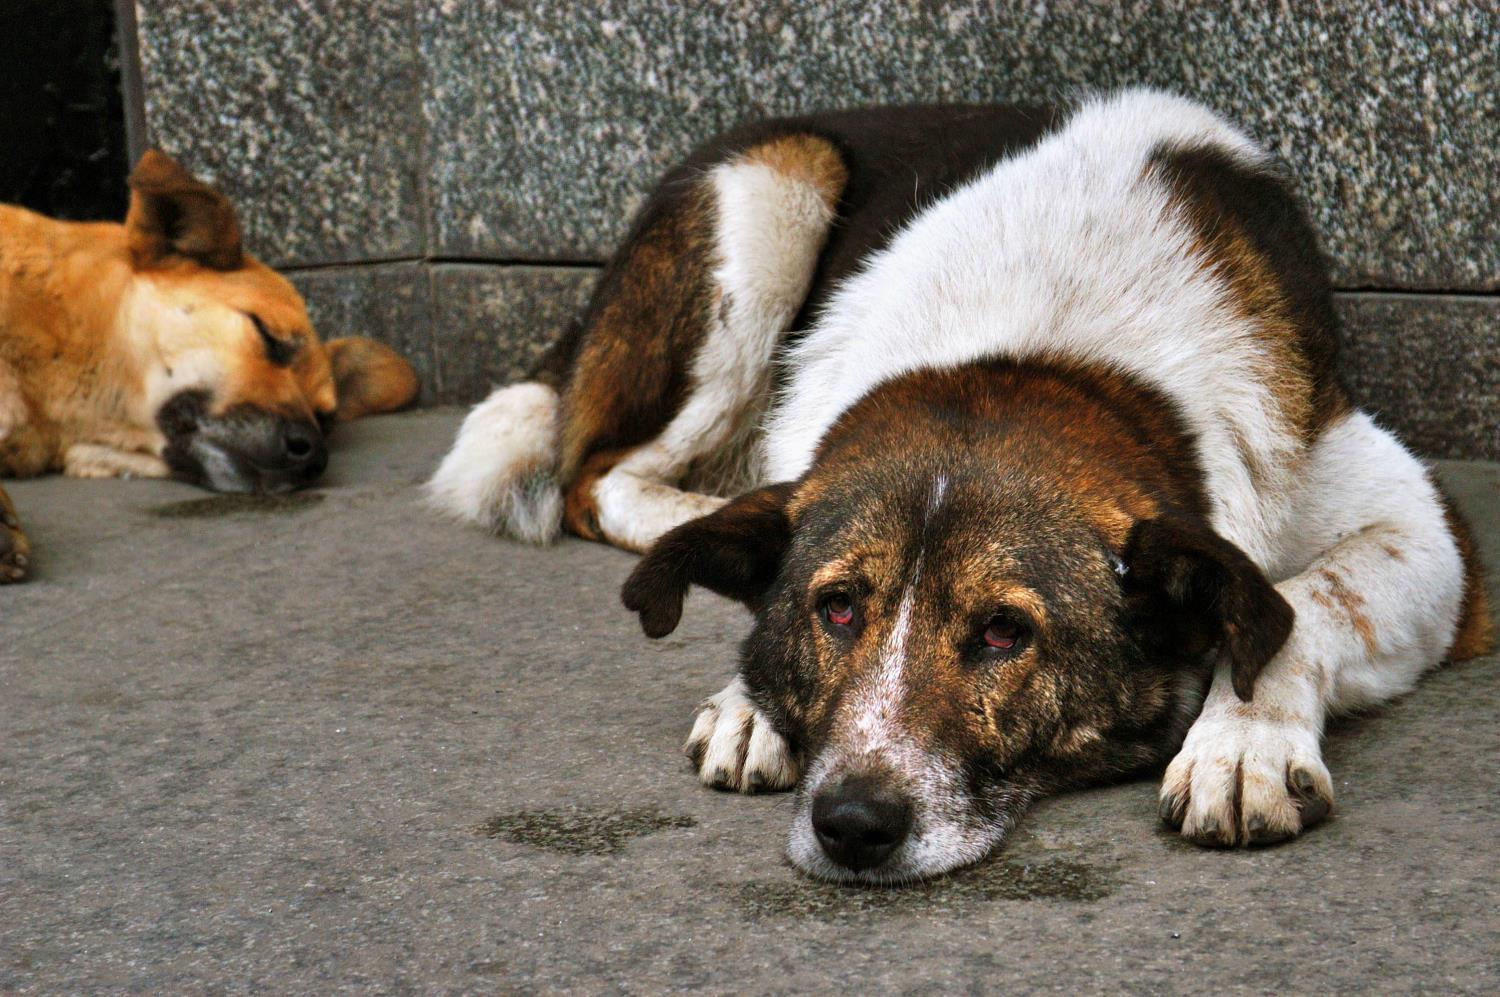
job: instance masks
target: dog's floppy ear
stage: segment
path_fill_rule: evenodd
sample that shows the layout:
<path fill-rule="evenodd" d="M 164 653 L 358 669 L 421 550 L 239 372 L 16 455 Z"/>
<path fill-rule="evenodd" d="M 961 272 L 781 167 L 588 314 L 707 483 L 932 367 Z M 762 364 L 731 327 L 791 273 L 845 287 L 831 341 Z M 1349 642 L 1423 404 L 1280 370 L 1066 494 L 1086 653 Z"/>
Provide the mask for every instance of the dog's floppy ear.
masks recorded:
<path fill-rule="evenodd" d="M 1262 572 L 1241 550 L 1205 526 L 1174 515 L 1138 522 L 1131 531 L 1123 557 L 1126 604 L 1136 633 L 1147 648 L 1166 655 L 1197 656 L 1217 647 L 1229 660 L 1234 691 L 1242 701 L 1251 701 L 1256 677 L 1288 639 L 1294 623 L 1294 611 Z"/>
<path fill-rule="evenodd" d="M 368 414 L 393 411 L 405 407 L 416 398 L 419 388 L 417 376 L 409 363 L 392 349 L 373 340 L 359 337 L 349 337 L 332 340 L 325 344 L 332 370 L 337 396 L 336 416 L 339 421 L 349 421 Z"/>
<path fill-rule="evenodd" d="M 647 552 L 622 587 L 622 600 L 627 608 L 639 614 L 643 631 L 651 638 L 661 638 L 672 632 L 680 621 L 684 599 L 690 585 L 697 584 L 754 608 L 775 578 L 791 538 L 791 527 L 784 508 L 795 487 L 787 482 L 748 492 L 712 513 L 686 523 L 664 534 Z"/>
<path fill-rule="evenodd" d="M 168 155 L 154 149 L 145 152 L 127 180 L 132 195 L 125 223 L 132 260 L 137 268 L 147 268 L 173 256 L 185 257 L 207 267 L 228 271 L 241 266 L 242 256 L 240 232 L 232 205 L 222 193 L 198 180 Z"/>

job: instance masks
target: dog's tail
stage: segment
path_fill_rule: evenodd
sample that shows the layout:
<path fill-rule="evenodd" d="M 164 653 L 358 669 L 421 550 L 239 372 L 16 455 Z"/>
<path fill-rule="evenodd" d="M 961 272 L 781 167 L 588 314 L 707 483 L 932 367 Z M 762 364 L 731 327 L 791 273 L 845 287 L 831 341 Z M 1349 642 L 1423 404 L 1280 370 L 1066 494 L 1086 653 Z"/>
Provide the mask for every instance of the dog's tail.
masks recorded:
<path fill-rule="evenodd" d="M 561 487 L 557 477 L 560 401 L 555 387 L 535 380 L 497 389 L 467 415 L 452 447 L 427 485 L 428 500 L 437 510 L 529 543 L 545 544 L 558 537 L 563 509 Z"/>

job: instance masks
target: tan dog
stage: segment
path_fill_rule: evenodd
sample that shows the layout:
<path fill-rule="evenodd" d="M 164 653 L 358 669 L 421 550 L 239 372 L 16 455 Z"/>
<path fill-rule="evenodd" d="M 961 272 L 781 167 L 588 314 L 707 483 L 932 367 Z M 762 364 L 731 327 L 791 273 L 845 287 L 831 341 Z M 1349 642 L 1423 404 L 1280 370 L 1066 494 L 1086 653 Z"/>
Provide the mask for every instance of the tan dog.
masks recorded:
<path fill-rule="evenodd" d="M 332 422 L 403 407 L 415 397 L 418 383 L 409 364 L 387 347 L 357 337 L 319 343 L 301 298 L 288 281 L 242 251 L 235 214 L 228 200 L 161 152 L 147 151 L 130 177 L 131 201 L 125 224 L 61 222 L 12 206 L 0 206 L 0 476 L 26 477 L 58 470 L 75 477 L 181 477 L 219 491 L 277 492 L 313 482 L 327 466 L 326 432 Z M 0 489 L 0 584 L 18 580 L 26 574 L 29 552 L 9 498 Z"/>

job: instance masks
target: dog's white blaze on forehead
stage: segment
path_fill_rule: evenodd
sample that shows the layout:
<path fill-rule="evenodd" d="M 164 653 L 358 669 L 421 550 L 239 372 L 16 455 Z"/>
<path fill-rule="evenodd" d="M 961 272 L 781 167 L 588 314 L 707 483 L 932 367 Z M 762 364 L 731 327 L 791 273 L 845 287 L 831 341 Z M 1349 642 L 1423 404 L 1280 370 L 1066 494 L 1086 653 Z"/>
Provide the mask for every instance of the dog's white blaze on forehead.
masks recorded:
<path fill-rule="evenodd" d="M 945 500 L 950 483 L 946 474 L 938 474 L 934 480 L 929 499 L 926 515 L 929 522 L 932 515 L 937 512 Z"/>
<path fill-rule="evenodd" d="M 858 743 L 848 744 L 849 754 L 880 754 L 905 737 L 896 718 L 906 692 L 906 673 L 911 629 L 917 589 L 923 573 L 926 551 L 925 546 L 919 548 L 911 573 L 902 592 L 895 621 L 881 648 L 878 672 L 862 686 L 856 697 L 851 729 L 858 737 Z M 930 487 L 923 522 L 924 528 L 945 501 L 950 485 L 948 476 L 941 473 L 935 476 Z"/>
<path fill-rule="evenodd" d="M 905 675 L 911 622 L 917 589 L 922 573 L 926 549 L 919 549 L 911 574 L 902 592 L 895 621 L 881 648 L 878 670 L 872 679 L 863 684 L 856 698 L 852 729 L 859 735 L 860 745 L 849 745 L 853 750 L 873 753 L 901 738 L 899 727 L 894 721 L 898 708 L 905 695 Z M 946 478 L 940 475 L 933 487 L 927 511 L 928 517 L 947 486 Z"/>
<path fill-rule="evenodd" d="M 903 593 L 894 625 L 881 649 L 878 673 L 860 690 L 852 728 L 863 737 L 867 751 L 899 737 L 892 720 L 905 692 L 905 670 L 916 579 L 920 572 L 920 560 L 917 571 Z"/>
<path fill-rule="evenodd" d="M 917 587 L 921 579 L 926 553 L 925 546 L 919 549 L 911 574 L 902 592 L 895 621 L 881 649 L 878 674 L 861 692 L 853 725 L 855 730 L 876 742 L 888 744 L 902 736 L 892 721 L 905 693 L 905 676 L 912 619 Z M 930 488 L 923 523 L 924 527 L 943 504 L 950 484 L 947 474 L 937 474 Z"/>

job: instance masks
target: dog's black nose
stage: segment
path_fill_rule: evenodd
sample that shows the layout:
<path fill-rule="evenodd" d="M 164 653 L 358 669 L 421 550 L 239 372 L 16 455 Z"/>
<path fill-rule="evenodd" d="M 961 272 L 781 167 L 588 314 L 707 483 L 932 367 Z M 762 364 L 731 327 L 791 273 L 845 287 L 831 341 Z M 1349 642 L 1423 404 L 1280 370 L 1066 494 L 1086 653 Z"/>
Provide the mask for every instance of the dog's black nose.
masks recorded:
<path fill-rule="evenodd" d="M 819 790 L 814 797 L 811 812 L 813 829 L 824 853 L 838 865 L 856 871 L 875 867 L 884 862 L 908 836 L 911 823 L 911 807 L 904 797 L 878 780 L 867 776 L 854 776 Z"/>
<path fill-rule="evenodd" d="M 282 440 L 284 453 L 287 463 L 303 481 L 311 481 L 323 473 L 327 465 L 327 449 L 321 433 L 317 426 L 309 423 L 290 422 L 284 425 Z"/>

